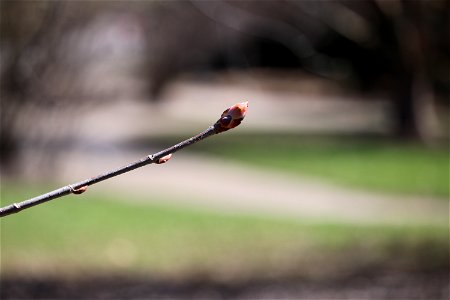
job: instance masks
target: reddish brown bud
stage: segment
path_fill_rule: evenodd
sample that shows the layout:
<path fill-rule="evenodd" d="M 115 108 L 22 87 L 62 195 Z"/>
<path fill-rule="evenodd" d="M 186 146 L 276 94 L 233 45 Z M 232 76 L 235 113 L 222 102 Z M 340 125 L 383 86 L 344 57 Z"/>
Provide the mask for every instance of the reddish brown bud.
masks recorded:
<path fill-rule="evenodd" d="M 72 189 L 72 193 L 77 195 L 80 194 L 84 193 L 87 190 L 88 186 L 83 186 L 77 189 Z"/>
<path fill-rule="evenodd" d="M 243 102 L 235 104 L 223 112 L 220 119 L 218 121 L 215 126 L 216 128 L 216 132 L 222 132 L 233 128 L 237 126 L 241 123 L 245 116 L 247 112 L 248 106 L 248 101 Z"/>
<path fill-rule="evenodd" d="M 156 163 L 157 164 L 162 164 L 167 162 L 172 156 L 172 154 L 169 154 L 159 159 Z"/>

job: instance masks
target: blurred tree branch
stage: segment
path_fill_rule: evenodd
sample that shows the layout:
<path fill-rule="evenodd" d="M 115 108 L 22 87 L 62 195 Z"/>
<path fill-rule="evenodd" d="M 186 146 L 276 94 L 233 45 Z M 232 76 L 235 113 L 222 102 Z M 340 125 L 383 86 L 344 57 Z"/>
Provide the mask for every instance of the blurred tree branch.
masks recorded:
<path fill-rule="evenodd" d="M 288 1 L 168 1 L 135 1 L 11 1 L 0 1 L 1 76 L 0 145 L 0 163 L 4 172 L 15 164 L 23 144 L 23 132 L 32 132 L 36 123 L 23 121 L 37 108 L 53 112 L 59 109 L 79 109 L 84 104 L 98 102 L 101 96 L 84 95 L 86 88 L 82 85 L 84 72 L 114 49 L 94 49 L 115 25 L 121 33 L 108 38 L 121 47 L 129 42 L 133 26 L 141 28 L 137 38 L 145 50 L 126 56 L 142 56 L 134 70 L 146 86 L 146 99 L 157 100 L 168 83 L 183 72 L 199 72 L 238 68 L 245 70 L 252 68 L 285 68 L 291 70 L 304 70 L 317 76 L 330 78 L 351 89 L 366 92 L 381 92 L 387 94 L 390 102 L 389 118 L 393 125 L 392 133 L 395 137 L 428 141 L 433 131 L 427 129 L 427 112 L 436 120 L 439 113 L 449 108 L 449 63 L 448 20 L 449 1 L 442 0 L 428 1 Z M 32 140 L 45 145 L 45 138 L 41 134 Z M 72 120 L 68 118 L 63 125 L 68 126 Z M 96 88 L 101 80 L 92 83 Z M 112 17 L 104 22 L 104 15 Z"/>

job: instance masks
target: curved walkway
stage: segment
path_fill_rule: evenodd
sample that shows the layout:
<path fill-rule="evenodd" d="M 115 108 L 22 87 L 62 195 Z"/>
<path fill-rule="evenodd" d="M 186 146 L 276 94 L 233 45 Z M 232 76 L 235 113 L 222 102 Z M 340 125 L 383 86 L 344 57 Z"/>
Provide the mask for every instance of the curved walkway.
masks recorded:
<path fill-rule="evenodd" d="M 106 191 L 121 195 L 120 199 L 139 199 L 150 202 L 162 199 L 166 202 L 231 212 L 239 212 L 288 217 L 336 221 L 351 223 L 396 224 L 427 224 L 448 225 L 449 203 L 443 200 L 423 197 L 378 194 L 345 188 L 278 172 L 257 170 L 233 162 L 191 155 L 177 152 L 169 162 L 163 165 L 150 165 L 101 183 L 90 188 L 90 192 Z M 68 183 L 92 176 L 136 160 L 147 154 L 128 151 L 107 155 L 103 153 L 86 157 L 77 152 L 72 153 L 60 171 L 60 179 Z"/>

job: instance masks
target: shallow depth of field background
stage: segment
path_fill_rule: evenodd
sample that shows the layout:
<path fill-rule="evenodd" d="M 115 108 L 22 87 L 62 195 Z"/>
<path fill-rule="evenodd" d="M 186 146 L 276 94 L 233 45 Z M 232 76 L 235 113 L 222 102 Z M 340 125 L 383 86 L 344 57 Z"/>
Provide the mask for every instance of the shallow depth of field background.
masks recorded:
<path fill-rule="evenodd" d="M 86 1 L 1 1 L 1 157 L 1 206 L 17 202 L 118 167 L 168 147 L 202 131 L 217 120 L 223 110 L 236 102 L 249 101 L 249 113 L 239 128 L 207 139 L 174 155 L 167 164 L 148 166 L 88 188 L 86 194 L 68 196 L 1 219 L 1 298 L 154 298 L 163 297 L 223 299 L 227 298 L 440 299 L 448 298 L 449 236 L 449 160 L 448 156 L 449 88 L 448 1 L 260 1 Z"/>

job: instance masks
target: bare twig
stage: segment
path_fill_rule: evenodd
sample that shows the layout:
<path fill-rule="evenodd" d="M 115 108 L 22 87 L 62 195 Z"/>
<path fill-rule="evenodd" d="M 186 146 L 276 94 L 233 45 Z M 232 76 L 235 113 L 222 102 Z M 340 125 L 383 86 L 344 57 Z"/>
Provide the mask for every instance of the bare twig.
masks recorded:
<path fill-rule="evenodd" d="M 170 159 L 173 153 L 213 135 L 229 130 L 239 125 L 244 118 L 248 107 L 248 102 L 242 102 L 232 106 L 223 112 L 220 118 L 216 123 L 197 135 L 166 149 L 151 155 L 149 155 L 139 160 L 122 167 L 88 179 L 62 187 L 53 191 L 47 193 L 18 203 L 14 203 L 4 207 L 0 208 L 0 217 L 2 217 L 19 212 L 23 210 L 69 194 L 80 194 L 86 191 L 88 186 L 95 184 L 108 179 L 147 165 L 155 163 L 158 164 L 164 163 Z"/>

